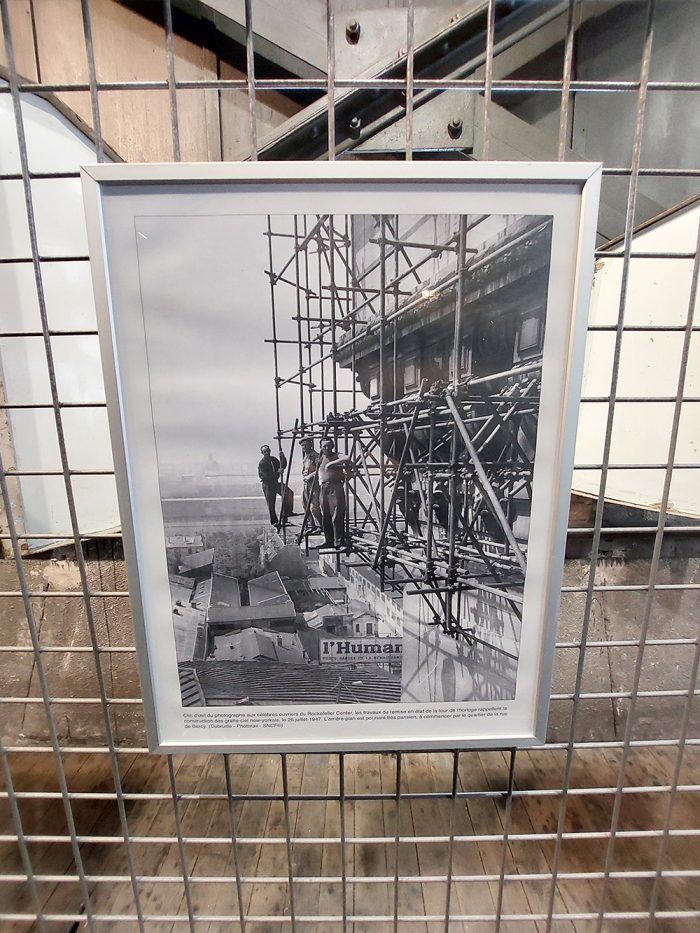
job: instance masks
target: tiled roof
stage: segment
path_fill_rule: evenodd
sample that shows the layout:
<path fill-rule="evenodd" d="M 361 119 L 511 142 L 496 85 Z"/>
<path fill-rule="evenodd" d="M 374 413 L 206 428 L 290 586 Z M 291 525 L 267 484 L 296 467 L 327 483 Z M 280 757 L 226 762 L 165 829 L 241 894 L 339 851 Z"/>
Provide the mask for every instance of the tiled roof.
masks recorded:
<path fill-rule="evenodd" d="M 401 681 L 399 676 L 369 665 L 362 667 L 341 664 L 325 667 L 309 664 L 296 664 L 261 661 L 198 661 L 193 664 L 207 703 L 213 705 L 239 704 L 246 701 L 254 705 L 314 704 L 397 703 L 401 697 Z"/>

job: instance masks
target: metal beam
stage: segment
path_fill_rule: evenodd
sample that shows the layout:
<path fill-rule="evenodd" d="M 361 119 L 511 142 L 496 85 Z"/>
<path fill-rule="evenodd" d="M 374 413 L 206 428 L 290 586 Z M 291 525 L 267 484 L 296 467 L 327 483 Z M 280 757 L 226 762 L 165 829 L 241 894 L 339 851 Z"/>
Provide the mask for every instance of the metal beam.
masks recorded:
<path fill-rule="evenodd" d="M 398 489 L 402 480 L 403 472 L 416 424 L 422 405 L 422 399 L 425 383 L 424 379 L 420 388 L 418 402 L 415 406 L 412 417 L 398 465 L 388 505 L 384 514 L 380 534 L 377 550 L 373 564 L 373 569 L 377 569 L 382 553 L 388 527 L 396 501 Z M 382 456 L 382 450 L 379 455 Z"/>
<path fill-rule="evenodd" d="M 487 0 L 479 0 L 465 15 L 437 34 L 415 48 L 413 57 L 415 78 L 459 76 L 477 68 L 483 59 Z M 343 90 L 336 89 L 334 97 L 337 134 L 336 155 L 359 144 L 405 116 L 405 105 L 398 93 L 377 93 L 373 89 L 359 87 Z M 328 102 L 325 96 L 288 121 L 261 149 L 260 157 L 267 159 L 313 159 L 327 156 L 327 134 Z M 531 4 L 524 10 L 508 0 L 496 0 L 499 24 L 505 32 L 516 29 L 535 18 Z M 392 59 L 390 64 L 375 71 L 376 77 L 406 79 L 406 53 Z M 415 94 L 416 107 L 437 95 L 439 91 L 425 91 Z M 358 118 L 361 129 L 359 138 L 355 140 L 350 135 L 350 122 Z"/>
<path fill-rule="evenodd" d="M 280 16 L 279 4 L 270 0 L 254 0 L 254 27 L 256 52 L 280 68 L 298 77 L 319 78 L 324 76 L 326 57 L 325 26 L 325 5 L 307 0 L 285 0 L 284 16 Z M 171 0 L 173 7 L 200 21 L 209 23 L 223 36 L 245 47 L 246 37 L 244 0 Z"/>
<path fill-rule="evenodd" d="M 457 428 L 464 443 L 474 468 L 481 491 L 488 501 L 491 510 L 501 527 L 517 561 L 524 574 L 526 570 L 526 561 L 520 546 L 515 537 L 497 496 L 483 467 L 463 419 L 452 395 L 446 394 L 445 401 L 453 416 Z"/>

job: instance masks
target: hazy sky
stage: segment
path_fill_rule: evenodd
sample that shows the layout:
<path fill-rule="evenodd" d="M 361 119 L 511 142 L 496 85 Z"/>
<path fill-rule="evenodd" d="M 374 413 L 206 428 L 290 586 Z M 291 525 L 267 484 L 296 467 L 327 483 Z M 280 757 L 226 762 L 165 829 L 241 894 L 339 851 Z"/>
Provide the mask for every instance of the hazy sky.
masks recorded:
<path fill-rule="evenodd" d="M 210 452 L 223 468 L 242 462 L 257 462 L 262 443 L 274 445 L 275 419 L 272 346 L 263 342 L 272 335 L 267 254 L 266 220 L 263 216 L 193 217 L 136 218 L 141 287 L 158 455 L 161 465 L 203 462 Z M 283 427 L 291 427 L 297 412 L 289 399 L 282 414 Z"/>

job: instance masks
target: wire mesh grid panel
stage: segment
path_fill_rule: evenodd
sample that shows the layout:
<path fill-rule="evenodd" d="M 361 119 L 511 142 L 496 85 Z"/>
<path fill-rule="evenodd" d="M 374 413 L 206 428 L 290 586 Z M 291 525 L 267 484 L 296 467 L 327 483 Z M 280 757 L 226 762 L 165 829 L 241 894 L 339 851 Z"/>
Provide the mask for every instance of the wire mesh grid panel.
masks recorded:
<path fill-rule="evenodd" d="M 3 51 L 0 102 L 4 232 L 0 232 L 2 427 L 0 434 L 3 560 L 0 598 L 2 746 L 0 917 L 4 929 L 370 930 L 393 929 L 691 930 L 699 923 L 697 676 L 700 652 L 697 628 L 698 554 L 698 174 L 693 136 L 699 88 L 694 5 L 678 2 L 446 3 L 266 5 L 248 0 L 223 14 L 210 4 L 2 0 Z M 80 291 L 87 265 L 77 182 L 80 161 L 374 158 L 591 159 L 605 164 L 597 262 L 547 745 L 526 751 L 365 754 L 154 757 L 146 749 L 118 521 L 111 512 L 113 477 L 98 438 L 107 429 L 96 362 L 94 318 Z M 337 410 L 333 364 L 327 360 L 317 390 L 301 400 L 320 419 Z M 300 334 L 298 372 L 325 355 L 323 338 Z M 324 238 L 345 237 L 327 217 Z"/>

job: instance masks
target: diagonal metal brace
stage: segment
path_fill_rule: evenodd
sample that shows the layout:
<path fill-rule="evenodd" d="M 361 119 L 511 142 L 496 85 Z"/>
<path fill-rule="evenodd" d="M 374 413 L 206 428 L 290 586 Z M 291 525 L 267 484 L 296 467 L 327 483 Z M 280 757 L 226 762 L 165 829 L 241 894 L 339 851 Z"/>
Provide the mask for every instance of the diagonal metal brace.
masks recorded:
<path fill-rule="evenodd" d="M 373 570 L 377 569 L 381 557 L 388 528 L 391 518 L 403 472 L 418 418 L 423 406 L 423 397 L 426 382 L 424 378 L 421 383 L 417 402 L 414 409 L 397 469 L 389 503 L 384 515 L 375 557 L 373 563 Z"/>
<path fill-rule="evenodd" d="M 482 465 L 477 452 L 453 396 L 447 392 L 445 399 L 474 467 L 477 482 L 488 503 L 489 507 L 502 529 L 513 551 L 515 557 L 523 572 L 526 573 L 526 561 L 498 498 Z"/>

